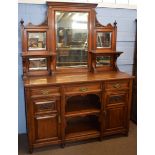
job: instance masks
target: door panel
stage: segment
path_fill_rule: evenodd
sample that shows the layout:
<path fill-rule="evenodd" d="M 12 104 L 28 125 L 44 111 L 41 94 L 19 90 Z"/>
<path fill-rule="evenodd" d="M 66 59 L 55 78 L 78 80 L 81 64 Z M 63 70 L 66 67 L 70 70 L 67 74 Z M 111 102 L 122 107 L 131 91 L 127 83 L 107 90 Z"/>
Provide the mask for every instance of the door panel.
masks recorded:
<path fill-rule="evenodd" d="M 33 141 L 36 143 L 49 141 L 61 139 L 60 138 L 60 101 L 59 97 L 51 97 L 47 98 L 47 97 L 45 98 L 37 98 L 32 100 L 33 107 L 32 111 L 33 111 L 32 123 L 33 127 Z"/>
<path fill-rule="evenodd" d="M 128 120 L 128 92 L 126 91 L 108 91 L 107 93 L 106 91 L 105 97 L 104 114 L 104 133 L 102 134 L 109 134 L 120 133 L 124 131 L 124 132 L 128 130 L 127 124 Z"/>
<path fill-rule="evenodd" d="M 121 107 L 108 108 L 106 111 L 105 127 L 105 130 L 109 131 L 112 130 L 124 129 L 126 127 L 127 111 L 127 107 L 125 106 L 119 106 Z"/>
<path fill-rule="evenodd" d="M 40 141 L 44 140 L 42 141 L 53 139 L 57 139 L 58 137 L 58 118 L 57 114 L 51 114 L 53 115 L 41 116 L 36 116 L 34 120 L 35 124 L 35 139 L 36 141 Z"/>

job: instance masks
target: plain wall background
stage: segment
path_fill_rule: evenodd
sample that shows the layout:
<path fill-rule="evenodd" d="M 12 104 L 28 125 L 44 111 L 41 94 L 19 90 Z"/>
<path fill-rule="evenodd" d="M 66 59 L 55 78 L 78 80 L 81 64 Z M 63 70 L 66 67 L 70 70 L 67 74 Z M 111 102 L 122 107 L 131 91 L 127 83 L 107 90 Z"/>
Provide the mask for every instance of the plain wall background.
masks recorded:
<path fill-rule="evenodd" d="M 126 9 L 106 8 L 96 8 L 97 16 L 98 19 L 101 24 L 105 25 L 109 23 L 113 23 L 116 19 L 117 23 L 117 50 L 119 51 L 123 51 L 124 53 L 119 57 L 117 62 L 120 70 L 132 74 L 133 58 L 135 42 L 135 23 L 136 25 L 135 20 L 137 17 L 137 10 Z M 21 41 L 20 22 L 22 17 L 24 21 L 24 25 L 28 24 L 30 21 L 32 24 L 36 24 L 36 25 L 41 23 L 45 20 L 47 7 L 45 4 L 18 4 L 18 56 L 18 133 L 20 134 L 22 133 L 26 133 L 26 125 L 25 110 L 24 95 L 24 91 L 22 77 L 22 60 L 21 56 L 22 48 Z"/>

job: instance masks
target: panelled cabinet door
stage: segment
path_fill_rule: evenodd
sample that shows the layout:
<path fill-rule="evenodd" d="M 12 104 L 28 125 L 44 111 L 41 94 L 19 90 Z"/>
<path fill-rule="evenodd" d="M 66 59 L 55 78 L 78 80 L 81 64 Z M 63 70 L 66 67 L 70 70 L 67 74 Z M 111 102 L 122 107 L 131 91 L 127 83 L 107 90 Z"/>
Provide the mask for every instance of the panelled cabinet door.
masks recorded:
<path fill-rule="evenodd" d="M 56 140 L 60 139 L 60 116 L 59 103 L 60 101 L 56 99 L 50 98 L 48 99 L 35 99 L 31 102 L 33 102 L 33 128 L 34 142 L 36 143 L 48 141 L 47 142 L 54 140 Z"/>
<path fill-rule="evenodd" d="M 35 116 L 34 120 L 35 124 L 35 142 L 39 142 L 46 141 L 54 140 L 58 139 L 59 135 L 58 134 L 58 114 L 53 114 L 49 115 L 45 115 L 39 116 Z"/>
<path fill-rule="evenodd" d="M 127 92 L 123 92 L 119 91 L 121 92 L 112 92 L 106 93 L 106 101 L 104 114 L 105 118 L 104 129 L 104 134 L 110 134 L 122 132 L 126 132 L 127 131 L 127 127 L 128 111 L 128 94 Z"/>
<path fill-rule="evenodd" d="M 126 126 L 127 128 L 126 124 L 127 118 L 127 107 L 125 106 L 118 106 L 120 107 L 111 108 L 107 108 L 106 112 L 105 123 L 105 132 L 104 130 L 105 134 L 119 133 L 118 132 L 126 131 Z"/>

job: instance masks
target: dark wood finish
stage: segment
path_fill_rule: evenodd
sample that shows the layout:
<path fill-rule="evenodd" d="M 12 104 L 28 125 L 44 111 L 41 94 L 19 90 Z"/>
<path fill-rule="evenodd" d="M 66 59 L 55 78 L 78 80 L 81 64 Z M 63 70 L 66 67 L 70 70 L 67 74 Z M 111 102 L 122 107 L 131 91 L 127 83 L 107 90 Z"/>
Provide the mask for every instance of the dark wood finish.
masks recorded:
<path fill-rule="evenodd" d="M 25 89 L 27 108 L 27 120 L 29 120 L 29 135 L 36 135 L 41 137 L 45 136 L 44 140 L 39 141 L 35 139 L 31 140 L 31 136 L 29 142 L 31 147 L 33 148 L 56 143 L 64 146 L 66 142 L 95 138 L 99 137 L 101 139 L 105 136 L 119 133 L 128 134 L 129 125 L 128 127 L 131 99 L 132 77 L 124 73 L 119 72 L 115 71 L 104 73 L 100 73 L 70 74 L 72 75 L 64 74 L 57 74 L 50 77 L 38 77 L 25 79 Z M 98 121 L 98 125 L 95 129 L 90 127 L 94 126 L 93 122 L 87 122 L 87 116 L 95 116 Z M 44 130 L 40 127 L 46 122 L 47 126 L 49 125 L 49 131 L 48 135 L 43 135 L 39 135 L 41 129 L 44 134 Z M 34 118 L 33 109 L 31 113 L 32 103 L 34 106 L 35 113 L 37 116 L 44 117 L 40 120 Z M 73 121 L 80 117 L 83 120 L 77 124 Z M 73 123 L 69 128 L 67 123 L 68 119 Z M 51 133 L 51 125 L 54 125 L 54 133 Z M 59 126 L 59 130 L 55 130 L 58 124 Z M 54 136 L 49 139 L 49 135 L 53 135 Z M 96 96 L 91 99 L 91 95 Z M 54 124 L 50 124 L 52 120 Z"/>
<path fill-rule="evenodd" d="M 26 113 L 29 148 L 30 154 L 36 148 L 54 144 L 60 144 L 63 148 L 67 142 L 69 142 L 94 138 L 98 138 L 102 140 L 104 136 L 121 133 L 127 135 L 129 128 L 130 110 L 132 90 L 132 81 L 134 77 L 119 71 L 116 62 L 117 58 L 123 52 L 116 52 L 116 31 L 117 33 L 116 21 L 113 26 L 111 25 L 103 26 L 97 21 L 96 16 L 95 8 L 98 4 L 74 3 L 52 2 L 47 2 L 48 8 L 48 16 L 44 23 L 38 26 L 32 25 L 31 23 L 26 26 L 22 25 L 25 21 L 21 20 L 22 38 L 23 39 L 22 46 L 23 71 L 25 94 Z M 55 16 L 55 10 L 64 11 L 87 12 L 89 13 L 88 22 L 88 68 L 75 68 L 77 69 L 64 68 L 56 69 L 56 47 Z M 27 49 L 27 32 L 46 32 L 47 34 L 46 42 L 47 46 L 46 50 L 40 51 L 33 51 L 29 52 Z M 112 45 L 110 49 L 101 48 L 99 49 L 96 48 L 96 32 L 112 32 Z M 29 58 L 43 58 L 47 58 L 47 71 L 29 71 Z M 110 67 L 106 66 L 100 67 L 96 66 L 96 56 L 111 56 Z"/>
<path fill-rule="evenodd" d="M 116 106 L 114 107 L 110 107 L 106 109 L 105 116 L 105 125 L 103 133 L 103 135 L 110 135 L 118 133 L 124 133 L 128 132 L 125 130 L 127 130 L 126 126 L 127 118 L 126 114 L 127 112 L 127 107 L 125 106 Z"/>

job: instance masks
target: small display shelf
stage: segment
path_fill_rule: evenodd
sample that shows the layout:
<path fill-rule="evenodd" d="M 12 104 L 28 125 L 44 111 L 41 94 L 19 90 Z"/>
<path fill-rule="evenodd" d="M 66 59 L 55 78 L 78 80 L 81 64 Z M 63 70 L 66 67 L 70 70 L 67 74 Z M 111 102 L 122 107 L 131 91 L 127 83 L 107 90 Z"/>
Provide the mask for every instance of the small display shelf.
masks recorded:
<path fill-rule="evenodd" d="M 79 136 L 93 134 L 98 135 L 100 131 L 100 127 L 98 119 L 98 116 L 92 115 L 88 115 L 90 116 L 80 117 L 76 117 L 68 119 L 67 120 L 66 133 L 66 138 L 72 137 L 73 136 L 77 136 L 75 135 Z"/>
<path fill-rule="evenodd" d="M 99 71 L 103 71 L 118 70 L 118 68 L 116 62 L 117 58 L 124 52 L 116 51 L 110 51 L 104 52 L 106 51 L 99 51 L 93 50 L 89 53 L 91 53 L 91 71 L 94 72 Z"/>
<path fill-rule="evenodd" d="M 44 52 L 42 51 L 40 52 L 22 52 L 22 57 L 36 57 L 41 56 L 48 57 L 53 55 L 55 54 L 45 51 Z"/>
<path fill-rule="evenodd" d="M 41 24 L 42 25 L 33 25 L 32 23 L 28 23 L 28 25 L 24 26 L 24 22 L 21 18 L 20 24 L 21 22 L 22 38 L 22 51 L 23 69 L 23 78 L 26 79 L 27 77 L 34 76 L 44 76 L 51 75 L 52 73 L 51 65 L 52 63 L 52 58 L 55 54 L 50 51 L 49 50 L 49 30 L 48 26 L 46 22 Z"/>
<path fill-rule="evenodd" d="M 66 111 L 65 116 L 68 117 L 72 117 L 85 115 L 92 114 L 99 114 L 100 112 L 101 105 L 100 100 L 98 96 L 94 94 L 89 94 L 85 96 L 79 96 L 81 95 L 74 96 L 68 99 L 66 103 L 65 110 Z"/>

